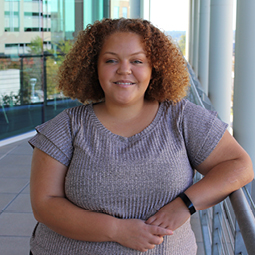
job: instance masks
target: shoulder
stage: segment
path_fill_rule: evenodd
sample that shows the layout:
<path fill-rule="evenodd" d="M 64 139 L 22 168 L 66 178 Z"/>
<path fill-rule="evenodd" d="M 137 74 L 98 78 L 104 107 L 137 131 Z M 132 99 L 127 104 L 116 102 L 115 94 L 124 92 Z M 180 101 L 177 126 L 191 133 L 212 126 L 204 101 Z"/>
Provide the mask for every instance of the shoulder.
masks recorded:
<path fill-rule="evenodd" d="M 191 121 L 195 115 L 197 118 L 202 117 L 213 118 L 211 119 L 217 118 L 217 113 L 218 112 L 209 110 L 202 106 L 198 105 L 195 104 L 186 99 L 182 99 L 182 100 L 176 103 L 174 103 L 167 101 L 163 102 L 164 106 L 163 105 L 165 112 L 171 112 L 171 114 L 179 118 L 185 118 L 189 119 L 190 117 Z"/>
<path fill-rule="evenodd" d="M 164 101 L 162 107 L 164 112 L 167 117 L 168 118 L 181 120 L 182 119 L 184 115 L 189 115 L 191 111 L 197 107 L 197 106 L 186 99 L 182 99 L 182 100 L 176 103 L 174 103 L 170 101 Z"/>
<path fill-rule="evenodd" d="M 91 115 L 91 108 L 92 108 L 91 104 L 85 104 L 87 105 L 82 105 L 70 108 L 68 108 L 64 110 L 49 121 L 48 120 L 49 124 L 51 124 L 55 122 L 58 122 L 64 125 L 65 124 L 69 123 L 72 126 L 80 125 L 83 122 Z"/>
<path fill-rule="evenodd" d="M 178 128 L 181 132 L 189 133 L 193 132 L 205 132 L 211 129 L 212 126 L 217 129 L 226 129 L 227 124 L 223 122 L 219 119 L 216 111 L 212 111 L 208 110 L 201 106 L 195 104 L 186 99 L 184 99 L 179 102 L 175 104 L 168 102 L 164 102 L 163 108 L 165 114 L 165 118 L 169 124 L 173 125 Z"/>
<path fill-rule="evenodd" d="M 39 133 L 46 134 L 46 133 L 54 135 L 56 133 L 61 131 L 62 134 L 62 132 L 75 134 L 77 130 L 78 130 L 80 125 L 87 117 L 89 110 L 89 105 L 79 105 L 81 106 L 71 107 L 73 108 L 68 108 L 64 110 L 53 118 L 36 127 L 36 131 Z"/>
<path fill-rule="evenodd" d="M 190 107 L 196 107 L 196 105 L 192 103 L 188 100 L 187 99 L 183 99 L 181 100 L 176 103 L 174 103 L 170 101 L 166 101 L 162 102 L 163 106 L 166 111 L 180 112 L 184 112 L 183 111 L 187 106 Z"/>
<path fill-rule="evenodd" d="M 75 118 L 76 117 L 80 118 L 85 116 L 89 113 L 92 106 L 92 104 L 84 104 L 86 105 L 82 105 L 70 108 L 65 109 L 62 113 L 59 114 L 67 115 L 71 118 Z"/>

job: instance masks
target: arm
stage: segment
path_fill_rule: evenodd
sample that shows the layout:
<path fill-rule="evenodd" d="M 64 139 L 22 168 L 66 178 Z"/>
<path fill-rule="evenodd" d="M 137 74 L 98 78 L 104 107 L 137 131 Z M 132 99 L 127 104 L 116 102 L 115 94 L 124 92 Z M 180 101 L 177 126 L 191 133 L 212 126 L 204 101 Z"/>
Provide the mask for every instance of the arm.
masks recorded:
<path fill-rule="evenodd" d="M 56 232 L 64 236 L 77 240 L 101 242 L 106 241 L 114 241 L 131 248 L 143 251 L 148 249 L 152 249 L 156 244 L 160 244 L 163 240 L 160 236 L 172 234 L 172 232 L 166 229 L 155 226 L 151 226 L 140 220 L 123 220 L 101 213 L 94 212 L 80 208 L 66 199 L 64 189 L 64 184 L 67 167 L 63 165 L 39 149 L 35 148 L 34 150 L 31 169 L 31 180 L 30 184 L 31 190 L 31 202 L 34 215 L 36 220 L 46 225 Z"/>
<path fill-rule="evenodd" d="M 254 177 L 251 160 L 249 156 L 230 134 L 227 130 L 216 147 L 204 162 L 203 162 L 196 168 L 200 173 L 204 175 L 204 178 L 187 189 L 185 193 L 193 203 L 197 210 L 201 210 L 206 209 L 222 201 L 231 193 L 249 183 Z M 174 230 L 181 226 L 190 216 L 189 211 L 180 198 L 176 198 L 175 200 L 162 208 L 153 216 L 147 220 L 147 223 L 164 227 Z"/>

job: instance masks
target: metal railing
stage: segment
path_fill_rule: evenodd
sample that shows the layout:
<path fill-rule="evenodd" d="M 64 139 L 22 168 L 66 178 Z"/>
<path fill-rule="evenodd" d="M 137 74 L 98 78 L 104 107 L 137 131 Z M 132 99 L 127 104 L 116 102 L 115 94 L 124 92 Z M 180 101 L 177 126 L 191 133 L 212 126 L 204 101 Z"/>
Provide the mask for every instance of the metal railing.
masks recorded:
<path fill-rule="evenodd" d="M 205 254 L 208 255 L 233 255 L 242 254 L 255 255 L 255 217 L 254 219 L 255 206 L 249 191 L 249 186 L 238 190 L 229 195 L 225 200 L 211 208 L 199 212 L 204 246 Z M 213 111 L 214 109 L 208 98 L 205 94 L 197 78 L 192 69 L 188 64 L 190 75 L 190 92 L 187 98 L 194 103 L 200 105 L 205 108 Z M 197 172 L 194 179 L 195 182 L 199 181 L 203 176 Z"/>
<path fill-rule="evenodd" d="M 52 118 L 65 109 L 79 105 L 78 100 L 72 100 L 64 96 L 61 92 L 56 89 L 56 84 L 55 79 L 58 67 L 64 58 L 64 54 L 53 54 L 46 52 L 42 54 L 6 55 L 0 55 L 0 140 L 5 139 L 34 130 L 34 127 Z"/>

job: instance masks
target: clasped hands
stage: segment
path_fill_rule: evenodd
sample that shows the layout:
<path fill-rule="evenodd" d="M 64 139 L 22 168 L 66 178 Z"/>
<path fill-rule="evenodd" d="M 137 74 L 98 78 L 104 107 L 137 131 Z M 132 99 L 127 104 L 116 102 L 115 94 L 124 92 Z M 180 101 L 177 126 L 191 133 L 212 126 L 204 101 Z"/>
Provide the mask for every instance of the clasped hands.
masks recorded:
<path fill-rule="evenodd" d="M 189 219 L 190 215 L 189 210 L 185 206 L 180 198 L 175 199 L 175 200 L 161 208 L 157 213 L 145 221 L 137 219 L 121 219 L 118 225 L 117 236 L 116 238 L 117 242 L 124 246 L 143 252 L 156 247 L 154 246 L 161 244 L 163 241 L 163 237 L 167 235 L 173 235 L 175 230 L 185 223 Z"/>

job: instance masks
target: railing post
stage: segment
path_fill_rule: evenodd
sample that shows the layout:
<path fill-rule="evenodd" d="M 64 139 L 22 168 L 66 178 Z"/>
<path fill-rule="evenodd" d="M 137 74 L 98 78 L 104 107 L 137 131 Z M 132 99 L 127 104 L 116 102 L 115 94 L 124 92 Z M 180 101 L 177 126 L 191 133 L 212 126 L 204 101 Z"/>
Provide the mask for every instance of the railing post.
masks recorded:
<path fill-rule="evenodd" d="M 222 229 L 221 225 L 222 219 L 222 215 L 221 204 L 218 204 L 213 207 L 213 230 L 212 247 L 212 255 L 217 255 L 221 254 L 222 246 L 221 242 L 222 238 Z"/>
<path fill-rule="evenodd" d="M 242 252 L 247 250 L 246 249 L 242 236 L 239 226 L 237 221 L 235 221 L 235 234 L 234 239 L 235 237 L 234 250 L 234 255 L 243 255 L 248 253 L 246 253 Z"/>
<path fill-rule="evenodd" d="M 239 224 L 240 229 L 246 248 L 247 251 L 249 255 L 254 255 L 255 253 L 255 241 L 254 243 L 255 237 L 255 219 L 249 204 L 248 203 L 242 190 L 243 189 L 240 189 L 230 194 L 230 200 L 235 213 L 236 219 Z"/>
<path fill-rule="evenodd" d="M 46 65 L 47 58 L 44 54 L 43 57 L 43 74 L 42 89 L 44 93 L 44 98 L 42 108 L 42 123 L 46 122 L 45 121 L 46 110 L 47 100 L 47 69 L 46 71 L 47 63 Z"/>
<path fill-rule="evenodd" d="M 211 245 L 212 241 L 211 238 L 211 234 L 208 227 L 210 223 L 208 222 L 212 219 L 209 218 L 208 210 L 203 210 L 198 213 L 200 213 L 200 217 L 202 230 L 204 245 L 205 254 L 207 255 L 211 255 Z"/>
<path fill-rule="evenodd" d="M 23 59 L 25 57 L 21 56 L 20 57 L 20 104 L 23 105 L 24 103 L 23 97 L 24 93 L 24 72 L 23 68 L 24 70 Z"/>
<path fill-rule="evenodd" d="M 217 205 L 212 208 L 199 212 L 200 216 L 204 241 L 206 255 L 216 254 L 219 255 L 225 254 L 230 255 L 255 255 L 255 217 L 253 211 L 255 207 L 254 203 L 250 194 L 250 188 L 246 186 L 242 189 L 237 190 L 228 196 L 229 197 L 233 210 L 229 210 L 227 201 L 224 200 L 222 203 Z M 192 95 L 191 99 L 193 103 L 197 102 L 201 106 L 205 107 L 204 100 L 201 105 L 200 99 L 195 87 L 199 82 L 188 64 L 191 80 L 191 88 L 190 92 Z M 196 182 L 201 179 L 201 175 L 197 172 L 194 181 Z M 212 240 L 212 247 L 209 251 L 207 243 Z M 213 212 L 213 216 L 208 216 L 208 211 Z M 235 224 L 234 216 L 236 219 L 237 223 Z M 212 219 L 213 217 L 213 224 L 211 225 Z M 239 239 L 243 239 L 241 243 Z M 245 191 L 246 195 L 242 192 Z M 245 248 L 243 245 L 244 242 Z"/>

